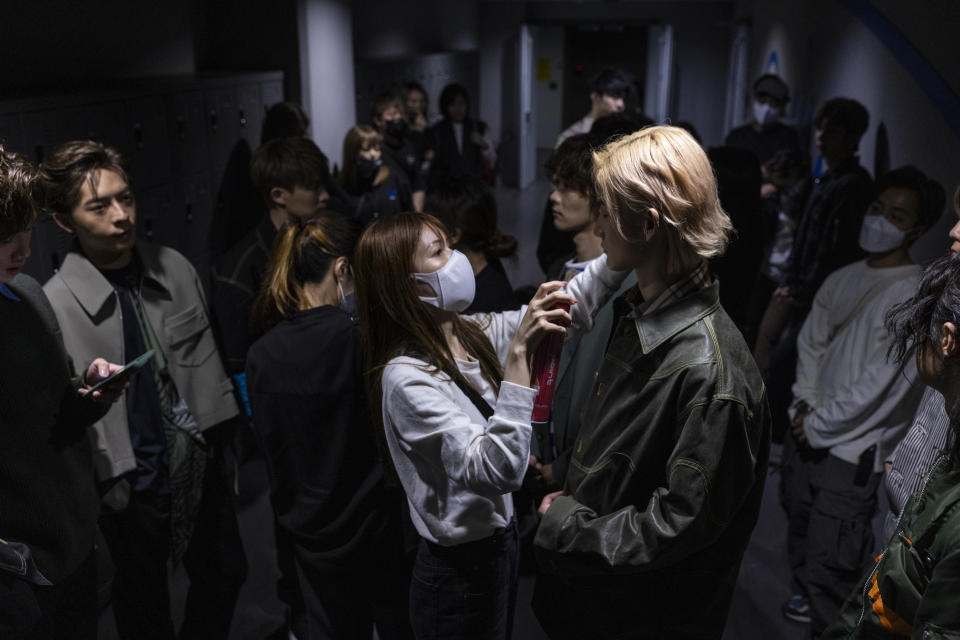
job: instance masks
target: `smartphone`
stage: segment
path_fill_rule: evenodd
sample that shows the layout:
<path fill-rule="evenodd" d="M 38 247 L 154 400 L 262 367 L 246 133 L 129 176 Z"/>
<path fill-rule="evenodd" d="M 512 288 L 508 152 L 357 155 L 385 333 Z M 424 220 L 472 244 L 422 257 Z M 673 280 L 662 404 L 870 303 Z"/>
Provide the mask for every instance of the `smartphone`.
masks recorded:
<path fill-rule="evenodd" d="M 98 382 L 89 389 L 88 393 L 91 393 L 110 383 L 121 379 L 126 380 L 134 373 L 146 365 L 153 356 L 155 351 L 150 349 L 125 365 L 123 368 L 104 379 Z"/>

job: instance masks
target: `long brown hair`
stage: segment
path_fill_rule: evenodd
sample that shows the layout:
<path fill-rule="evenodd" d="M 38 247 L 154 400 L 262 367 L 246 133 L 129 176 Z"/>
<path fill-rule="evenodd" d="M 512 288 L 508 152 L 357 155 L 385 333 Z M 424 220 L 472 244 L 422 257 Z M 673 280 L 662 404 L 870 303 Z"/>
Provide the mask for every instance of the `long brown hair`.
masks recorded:
<path fill-rule="evenodd" d="M 365 373 L 370 404 L 387 477 L 396 482 L 396 472 L 391 463 L 385 441 L 381 401 L 383 369 L 392 358 L 401 355 L 412 355 L 425 361 L 423 365 L 435 373 L 444 373 L 452 379 L 468 384 L 459 370 L 445 338 L 442 328 L 426 305 L 419 298 L 416 282 L 411 276 L 414 271 L 414 256 L 424 229 L 430 229 L 441 238 L 447 238 L 443 224 L 433 216 L 411 212 L 376 220 L 362 233 L 355 252 L 356 294 L 365 348 Z M 453 324 L 454 333 L 467 352 L 479 360 L 482 376 L 498 390 L 502 379 L 502 368 L 490 341 L 477 324 L 457 316 Z"/>
<path fill-rule="evenodd" d="M 281 230 L 274 242 L 267 270 L 259 292 L 252 305 L 250 324 L 251 333 L 256 336 L 262 335 L 285 317 L 305 308 L 304 285 L 322 282 L 339 257 L 345 257 L 351 261 L 361 228 L 358 221 L 333 211 L 326 211 L 310 219 L 290 224 Z"/>
<path fill-rule="evenodd" d="M 356 161 L 362 151 L 382 144 L 382 135 L 370 126 L 364 125 L 358 125 L 351 128 L 345 136 L 343 148 L 343 167 L 340 174 L 341 185 L 351 194 L 357 195 L 363 192 L 368 185 L 359 184 L 356 167 Z M 389 169 L 384 163 L 379 169 L 372 182 L 372 186 L 377 186 L 389 177 Z"/>

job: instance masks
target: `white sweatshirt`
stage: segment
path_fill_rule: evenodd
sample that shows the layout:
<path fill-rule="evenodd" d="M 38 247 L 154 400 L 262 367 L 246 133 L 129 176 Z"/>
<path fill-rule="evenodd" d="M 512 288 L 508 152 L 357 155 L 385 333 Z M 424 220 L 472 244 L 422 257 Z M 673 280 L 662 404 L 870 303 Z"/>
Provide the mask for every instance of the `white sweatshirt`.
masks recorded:
<path fill-rule="evenodd" d="M 485 538 L 508 523 L 514 513 L 510 493 L 520 487 L 528 465 L 531 433 L 531 415 L 537 390 L 503 381 L 498 394 L 482 376 L 478 360 L 457 360 L 457 366 L 469 384 L 478 390 L 495 412 L 487 421 L 472 402 L 447 375 L 433 371 L 422 361 L 406 356 L 394 357 L 384 369 L 382 379 L 382 411 L 388 448 L 411 507 L 411 516 L 418 533 L 427 540 L 448 546 Z M 591 262 L 585 270 L 568 283 L 567 291 L 579 301 L 570 311 L 574 324 L 568 331 L 568 337 L 592 327 L 593 317 L 628 273 L 607 270 L 605 255 Z M 482 326 L 502 364 L 526 308 L 515 311 L 464 316 Z"/>
<path fill-rule="evenodd" d="M 918 265 L 884 268 L 873 268 L 861 260 L 831 273 L 818 291 L 811 310 L 798 337 L 798 361 L 793 394 L 796 401 L 804 400 L 815 410 L 804 419 L 804 432 L 811 447 L 830 450 L 830 454 L 856 465 L 862 452 L 872 445 L 878 445 L 873 467 L 874 472 L 882 471 L 883 463 L 904 434 L 917 408 L 924 387 L 917 376 L 914 358 L 908 355 L 903 366 L 887 360 L 891 339 L 884 326 L 884 316 L 892 306 L 907 299 L 915 293 L 921 271 Z"/>

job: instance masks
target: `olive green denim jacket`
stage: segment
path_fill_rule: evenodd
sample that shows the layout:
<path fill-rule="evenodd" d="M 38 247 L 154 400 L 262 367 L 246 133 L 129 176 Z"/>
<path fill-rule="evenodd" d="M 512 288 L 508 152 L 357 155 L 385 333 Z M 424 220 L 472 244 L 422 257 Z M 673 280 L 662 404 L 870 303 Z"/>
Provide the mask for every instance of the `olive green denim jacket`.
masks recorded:
<path fill-rule="evenodd" d="M 936 640 L 960 639 L 960 511 L 960 467 L 945 457 L 941 457 L 934 467 L 924 488 L 912 496 L 905 506 L 896 529 L 885 550 L 860 586 L 850 596 L 842 609 L 840 619 L 822 635 L 822 639 L 880 639 L 907 638 Z"/>
<path fill-rule="evenodd" d="M 764 384 L 741 334 L 718 302 L 719 283 L 714 283 L 638 319 L 625 314 L 616 325 L 585 409 L 578 439 L 571 459 L 563 494 L 554 501 L 539 526 L 535 544 L 542 571 L 568 577 L 688 571 L 734 576 L 759 512 L 769 450 L 770 420 Z"/>

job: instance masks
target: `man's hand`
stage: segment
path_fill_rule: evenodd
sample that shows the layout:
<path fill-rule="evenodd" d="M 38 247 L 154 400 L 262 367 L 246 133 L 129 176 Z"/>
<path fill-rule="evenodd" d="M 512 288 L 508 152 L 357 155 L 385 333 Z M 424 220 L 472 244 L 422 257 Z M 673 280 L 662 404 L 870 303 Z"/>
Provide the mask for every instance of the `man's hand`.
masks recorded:
<path fill-rule="evenodd" d="M 538 513 L 541 517 L 545 516 L 547 511 L 550 507 L 555 499 L 560 496 L 564 492 L 560 491 L 556 491 L 546 495 L 543 499 L 539 508 L 538 509 Z"/>
<path fill-rule="evenodd" d="M 82 385 L 77 391 L 82 395 L 90 394 L 90 398 L 97 402 L 111 404 L 117 401 L 129 385 L 128 377 L 122 376 L 90 393 L 90 388 L 98 382 L 107 378 L 123 370 L 123 366 L 108 362 L 102 358 L 96 358 L 88 367 L 82 379 Z"/>
<path fill-rule="evenodd" d="M 804 419 L 814 411 L 811 409 L 806 411 L 797 413 L 792 422 L 792 433 L 798 444 L 805 447 L 807 444 L 807 440 L 804 429 Z"/>
<path fill-rule="evenodd" d="M 555 489 L 557 485 L 552 470 L 552 464 L 542 464 L 536 457 L 531 455 L 529 463 L 530 467 L 535 471 L 537 480 L 544 489 Z"/>
<path fill-rule="evenodd" d="M 488 149 L 488 144 L 484 137 L 478 132 L 475 131 L 470 134 L 470 139 L 473 144 L 479 147 L 484 150 Z"/>

